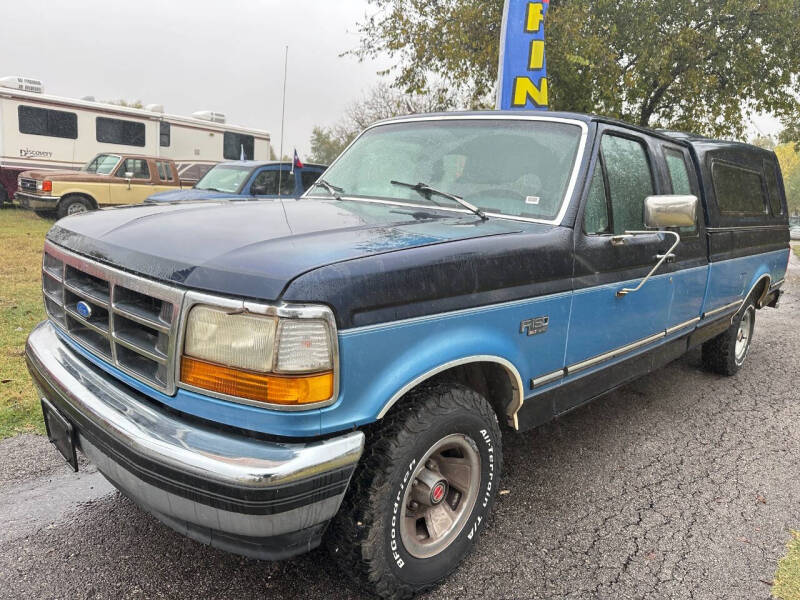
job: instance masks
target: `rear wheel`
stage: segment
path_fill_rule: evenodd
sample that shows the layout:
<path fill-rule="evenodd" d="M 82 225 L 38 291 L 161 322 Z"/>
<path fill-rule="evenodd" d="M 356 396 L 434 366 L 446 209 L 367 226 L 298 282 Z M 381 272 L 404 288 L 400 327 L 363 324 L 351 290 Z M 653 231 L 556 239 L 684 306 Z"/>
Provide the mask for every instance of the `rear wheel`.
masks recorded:
<path fill-rule="evenodd" d="M 90 211 L 94 208 L 90 200 L 80 196 L 68 196 L 59 202 L 57 210 L 58 217 L 61 218 Z"/>
<path fill-rule="evenodd" d="M 502 462 L 500 431 L 495 414 L 486 400 L 472 389 L 452 384 L 432 386 L 413 392 L 369 435 L 363 461 L 353 478 L 342 506 L 328 533 L 327 544 L 337 562 L 362 587 L 385 598 L 396 599 L 407 598 L 434 585 L 454 570 L 474 545 L 485 524 L 493 504 Z"/>
<path fill-rule="evenodd" d="M 711 371 L 724 375 L 730 376 L 736 374 L 743 364 L 749 351 L 755 324 L 755 306 L 753 300 L 749 298 L 744 307 L 735 316 L 731 325 L 726 331 L 714 338 L 704 343 L 702 347 L 702 358 L 704 366 Z"/>

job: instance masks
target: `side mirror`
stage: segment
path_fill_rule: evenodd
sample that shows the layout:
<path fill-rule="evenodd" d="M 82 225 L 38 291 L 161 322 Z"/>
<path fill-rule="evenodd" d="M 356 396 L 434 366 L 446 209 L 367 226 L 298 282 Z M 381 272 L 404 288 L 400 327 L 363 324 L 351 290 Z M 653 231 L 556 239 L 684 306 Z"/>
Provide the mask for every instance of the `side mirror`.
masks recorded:
<path fill-rule="evenodd" d="M 134 177 L 134 173 L 132 172 L 126 172 L 125 174 L 125 178 L 127 179 L 131 179 Z"/>
<path fill-rule="evenodd" d="M 644 207 L 644 223 L 646 227 L 657 229 L 671 227 L 690 227 L 696 225 L 697 215 L 698 198 L 693 195 L 656 195 L 646 197 Z"/>

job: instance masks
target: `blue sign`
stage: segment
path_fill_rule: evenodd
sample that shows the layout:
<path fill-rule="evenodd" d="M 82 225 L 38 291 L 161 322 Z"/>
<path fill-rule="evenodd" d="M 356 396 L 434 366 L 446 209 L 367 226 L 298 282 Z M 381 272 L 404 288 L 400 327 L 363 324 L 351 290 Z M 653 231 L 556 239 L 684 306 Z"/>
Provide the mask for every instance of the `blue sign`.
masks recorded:
<path fill-rule="evenodd" d="M 535 109 L 546 110 L 548 105 L 548 95 L 545 54 L 544 22 L 549 0 L 505 0 L 501 36 L 499 60 L 498 91 L 496 108 L 500 110 L 522 109 L 527 110 Z"/>

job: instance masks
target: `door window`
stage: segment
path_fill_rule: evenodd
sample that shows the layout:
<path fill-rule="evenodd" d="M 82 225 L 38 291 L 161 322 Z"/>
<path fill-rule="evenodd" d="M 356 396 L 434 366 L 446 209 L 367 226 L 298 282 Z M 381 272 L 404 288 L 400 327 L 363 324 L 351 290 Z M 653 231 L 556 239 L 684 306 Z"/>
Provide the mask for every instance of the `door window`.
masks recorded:
<path fill-rule="evenodd" d="M 132 173 L 132 179 L 142 179 L 149 180 L 150 178 L 149 168 L 146 160 L 142 159 L 126 158 L 128 159 L 123 160 L 116 172 L 116 177 L 126 178 L 128 173 Z"/>
<path fill-rule="evenodd" d="M 584 228 L 587 234 L 608 233 L 621 234 L 629 230 L 643 230 L 644 199 L 654 191 L 651 171 L 645 148 L 641 142 L 613 135 L 604 135 L 601 144 L 601 158 L 595 171 L 584 216 Z M 605 174 L 605 186 L 601 174 Z"/>
<path fill-rule="evenodd" d="M 301 172 L 301 179 L 302 187 L 303 191 L 307 190 L 321 175 L 321 171 L 311 170 L 306 169 Z"/>
<path fill-rule="evenodd" d="M 256 177 L 251 187 L 251 193 L 258 193 L 258 195 L 278 195 L 278 187 L 280 178 L 280 195 L 293 195 L 294 191 L 294 175 L 287 169 L 274 169 L 261 171 Z"/>

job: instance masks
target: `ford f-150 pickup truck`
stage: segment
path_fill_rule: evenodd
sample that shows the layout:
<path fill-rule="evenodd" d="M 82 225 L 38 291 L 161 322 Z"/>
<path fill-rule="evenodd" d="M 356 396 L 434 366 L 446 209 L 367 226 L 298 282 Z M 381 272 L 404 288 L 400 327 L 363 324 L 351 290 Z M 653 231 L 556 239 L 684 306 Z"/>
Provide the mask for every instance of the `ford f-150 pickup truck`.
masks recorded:
<path fill-rule="evenodd" d="M 406 598 L 435 584 L 457 567 L 487 524 L 502 473 L 502 437 L 539 426 L 700 346 L 706 368 L 734 376 L 746 360 L 759 308 L 777 306 L 790 252 L 785 190 L 774 153 L 747 145 L 649 130 L 598 117 L 564 113 L 480 112 L 412 116 L 377 123 L 364 131 L 300 200 L 140 206 L 62 219 L 48 233 L 41 272 L 48 319 L 30 334 L 25 352 L 39 392 L 50 439 L 76 470 L 79 450 L 119 489 L 167 525 L 197 540 L 254 558 L 279 559 L 310 550 L 324 541 L 345 572 L 368 589 L 386 598 Z"/>
<path fill-rule="evenodd" d="M 131 154 L 98 154 L 80 170 L 32 170 L 21 173 L 18 179 L 18 190 L 14 196 L 22 207 L 32 209 L 42 216 L 56 215 L 60 218 L 106 206 L 142 203 L 146 197 L 156 192 L 181 189 L 182 183 L 174 160 Z"/>

